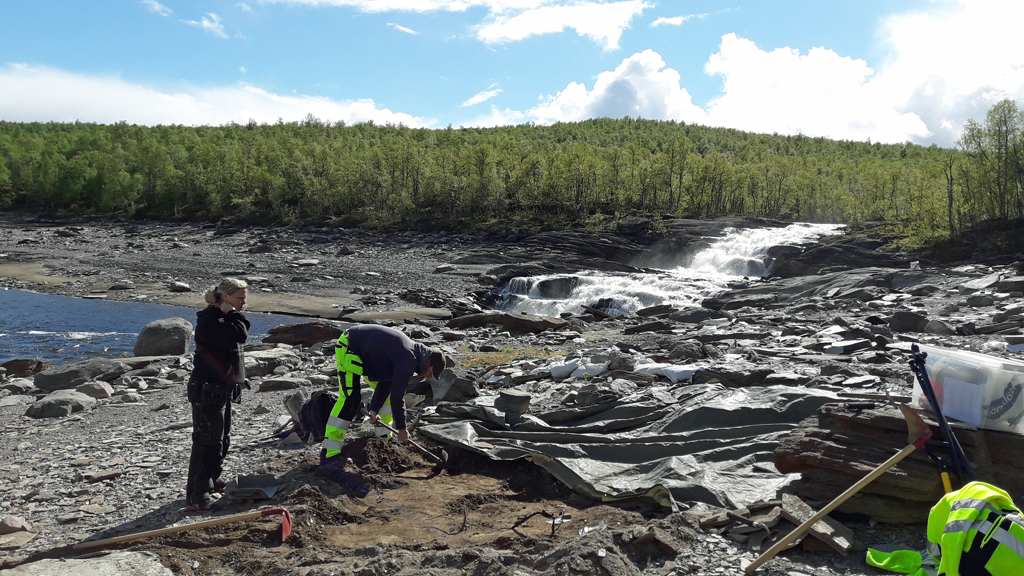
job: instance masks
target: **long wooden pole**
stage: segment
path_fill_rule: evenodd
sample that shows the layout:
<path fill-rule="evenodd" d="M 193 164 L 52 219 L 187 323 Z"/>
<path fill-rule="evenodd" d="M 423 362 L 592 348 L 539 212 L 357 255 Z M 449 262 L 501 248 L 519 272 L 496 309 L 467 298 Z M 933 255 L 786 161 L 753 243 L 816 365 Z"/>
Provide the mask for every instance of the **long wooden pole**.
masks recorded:
<path fill-rule="evenodd" d="M 912 453 L 918 448 L 917 444 L 910 444 L 837 497 L 824 508 L 799 526 L 744 568 L 745 573 L 750 574 L 785 548 L 808 529 L 867 485 L 880 476 L 893 466 Z"/>
<path fill-rule="evenodd" d="M 226 516 L 205 521 L 178 526 L 159 529 L 100 540 L 83 542 L 74 545 L 72 549 L 87 549 L 107 545 L 143 539 L 197 529 L 231 523 L 257 519 L 272 513 L 281 513 L 281 509 L 274 509 Z"/>

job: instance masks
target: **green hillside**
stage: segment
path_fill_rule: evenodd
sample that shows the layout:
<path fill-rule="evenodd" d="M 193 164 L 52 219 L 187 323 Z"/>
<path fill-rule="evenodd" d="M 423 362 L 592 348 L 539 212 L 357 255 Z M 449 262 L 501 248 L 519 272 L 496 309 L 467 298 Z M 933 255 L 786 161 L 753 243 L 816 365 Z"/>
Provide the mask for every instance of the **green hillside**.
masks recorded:
<path fill-rule="evenodd" d="M 923 244 L 958 236 L 972 224 L 992 218 L 1013 219 L 1024 215 L 1024 120 L 1015 103 L 1006 99 L 992 108 L 983 122 L 969 122 L 956 149 L 760 134 L 672 122 L 625 118 L 543 126 L 524 125 L 485 129 L 417 129 L 388 125 L 328 125 L 309 115 L 302 123 L 255 124 L 203 127 L 0 122 L 0 210 L 250 223 L 353 225 L 404 228 L 429 226 L 456 230 L 474 227 L 582 227 L 628 214 L 674 215 L 682 217 L 750 216 L 803 221 L 836 222 L 886 221 Z"/>

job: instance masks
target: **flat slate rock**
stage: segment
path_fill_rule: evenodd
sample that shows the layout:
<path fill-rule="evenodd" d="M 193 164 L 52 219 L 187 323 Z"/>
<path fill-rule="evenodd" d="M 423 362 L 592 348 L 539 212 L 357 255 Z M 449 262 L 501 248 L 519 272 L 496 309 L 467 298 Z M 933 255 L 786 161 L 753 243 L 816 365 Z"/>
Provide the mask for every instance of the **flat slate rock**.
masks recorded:
<path fill-rule="evenodd" d="M 173 571 L 162 565 L 155 554 L 147 552 L 116 551 L 100 557 L 84 559 L 47 559 L 21 565 L 15 568 L 0 571 L 0 576 L 49 576 L 59 574 L 73 574 L 77 576 L 108 576 L 118 574 L 129 574 L 133 576 L 173 576 Z"/>

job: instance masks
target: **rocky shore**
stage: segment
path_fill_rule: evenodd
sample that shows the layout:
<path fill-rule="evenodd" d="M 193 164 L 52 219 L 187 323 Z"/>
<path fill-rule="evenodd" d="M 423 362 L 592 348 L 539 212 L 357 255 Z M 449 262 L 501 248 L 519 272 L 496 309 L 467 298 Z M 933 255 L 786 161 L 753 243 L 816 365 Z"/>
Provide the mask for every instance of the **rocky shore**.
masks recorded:
<path fill-rule="evenodd" d="M 227 476 L 273 475 L 281 488 L 270 501 L 233 500 L 227 514 L 283 504 L 294 514 L 295 532 L 283 543 L 273 541 L 274 518 L 118 545 L 144 564 L 148 554 L 177 574 L 557 574 L 737 574 L 760 550 L 733 522 L 719 519 L 723 508 L 786 525 L 783 502 L 770 486 L 787 473 L 802 475 L 788 490 L 817 506 L 845 489 L 842 469 L 869 468 L 885 451 L 866 449 L 835 430 L 844 393 L 896 398 L 912 395 L 906 353 L 912 343 L 975 350 L 1012 361 L 1024 359 L 1024 266 L 1012 258 L 939 267 L 910 255 L 886 253 L 872 240 L 854 236 L 820 246 L 778 246 L 761 263 L 774 269 L 770 278 L 737 280 L 729 291 L 693 308 L 653 307 L 614 317 L 597 304 L 553 319 L 492 311 L 498 289 L 513 277 L 554 274 L 569 278 L 581 269 L 636 272 L 681 265 L 730 226 L 776 226 L 768 222 L 666 220 L 658 227 L 638 218 L 604 234 L 509 232 L 465 235 L 310 229 L 242 229 L 216 225 L 50 221 L 6 218 L 0 221 L 0 286 L 75 296 L 198 306 L 201 290 L 230 274 L 250 281 L 252 309 L 318 317 L 325 320 L 283 330 L 247 347 L 247 368 L 255 386 L 235 412 Z M 0 519 L 0 569 L 83 554 L 68 548 L 73 543 L 195 521 L 184 514 L 182 470 L 186 468 L 190 422 L 182 386 L 192 364 L 188 353 L 93 360 L 68 368 L 25 362 L 8 366 L 0 388 Z M 364 437 L 347 448 L 353 484 L 343 486 L 316 470 L 316 448 L 274 436 L 289 425 L 285 397 L 332 386 L 334 361 L 326 344 L 348 322 L 383 322 L 449 351 L 456 364 L 443 378 L 411 387 L 416 439 L 451 454 L 447 467 L 436 469 L 413 450 Z M 603 482 L 513 456 L 516 445 L 538 454 L 552 427 L 561 435 L 572 429 L 574 451 L 591 456 L 617 434 L 659 438 L 696 478 L 698 468 L 763 480 L 764 497 L 743 498 L 726 491 L 688 499 L 702 487 L 661 477 L 671 496 L 629 493 L 638 472 Z M 862 545 L 922 547 L 924 517 L 886 515 L 899 484 L 875 491 L 840 516 Z M 760 570 L 767 574 L 875 574 L 855 547 L 838 552 L 821 539 L 809 538 Z M 698 428 L 703 408 L 728 401 L 745 408 L 760 402 L 770 409 L 744 411 L 743 422 L 730 423 L 719 412 Z M 461 445 L 451 429 L 469 422 L 494 436 Z M 1017 445 L 998 434 L 970 441 L 990 453 Z M 923 458 L 909 476 L 935 482 Z M 832 433 L 828 447 L 806 442 Z M 529 410 L 512 408 L 517 398 L 527 398 Z M 916 502 L 933 498 L 931 483 Z"/>

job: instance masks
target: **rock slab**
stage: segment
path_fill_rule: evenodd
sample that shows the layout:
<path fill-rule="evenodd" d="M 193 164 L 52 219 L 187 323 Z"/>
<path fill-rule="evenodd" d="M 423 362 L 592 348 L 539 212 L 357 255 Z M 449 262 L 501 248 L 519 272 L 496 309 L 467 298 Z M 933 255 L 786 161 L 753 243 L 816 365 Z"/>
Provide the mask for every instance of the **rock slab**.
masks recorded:
<path fill-rule="evenodd" d="M 12 569 L 0 570 L 0 576 L 48 576 L 58 574 L 73 574 L 77 576 L 107 576 L 115 574 L 129 574 L 133 576 L 173 576 L 173 572 L 161 564 L 157 556 L 147 552 L 116 551 L 98 558 L 78 559 L 47 559 L 21 565 Z"/>
<path fill-rule="evenodd" d="M 107 359 L 96 358 L 45 370 L 37 374 L 33 380 L 36 387 L 47 392 L 75 388 L 87 382 L 98 380 L 108 382 L 117 378 L 130 370 L 128 365 Z"/>
<path fill-rule="evenodd" d="M 95 406 L 97 401 L 93 398 L 77 391 L 67 390 L 58 390 L 31 405 L 25 415 L 34 418 L 44 418 L 63 417 L 78 412 L 91 409 Z"/>

